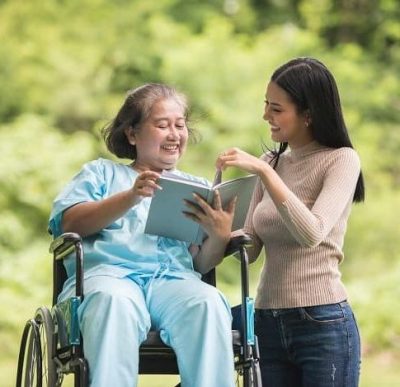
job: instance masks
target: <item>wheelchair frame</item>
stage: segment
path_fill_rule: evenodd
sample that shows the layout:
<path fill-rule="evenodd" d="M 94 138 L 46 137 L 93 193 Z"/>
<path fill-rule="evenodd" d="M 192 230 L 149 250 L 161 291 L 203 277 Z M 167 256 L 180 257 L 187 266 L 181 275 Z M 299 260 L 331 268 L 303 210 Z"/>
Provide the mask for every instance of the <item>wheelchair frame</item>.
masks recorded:
<path fill-rule="evenodd" d="M 82 238 L 77 233 L 64 233 L 51 243 L 50 250 L 53 254 L 53 295 L 51 312 L 47 307 L 39 307 L 33 318 L 27 321 L 22 335 L 18 363 L 16 383 L 16 387 L 58 387 L 62 385 L 64 375 L 74 373 L 74 387 L 88 387 L 89 373 L 88 363 L 84 357 L 83 344 L 78 325 L 77 310 L 84 297 L 83 254 Z M 235 370 L 242 379 L 242 387 L 262 387 L 261 379 L 257 338 L 254 334 L 254 309 L 252 301 L 249 297 L 248 260 L 246 248 L 250 241 L 249 237 L 242 235 L 231 239 L 225 252 L 225 256 L 236 254 L 241 260 L 241 299 L 240 312 L 241 322 L 239 330 L 232 330 L 234 355 L 235 359 Z M 179 374 L 174 350 L 164 344 L 156 331 L 150 331 L 146 339 L 139 348 L 139 374 Z M 67 276 L 62 260 L 75 253 L 76 269 L 76 283 L 75 296 L 61 303 L 56 302 Z M 208 283 L 216 287 L 215 268 L 201 278 Z"/>

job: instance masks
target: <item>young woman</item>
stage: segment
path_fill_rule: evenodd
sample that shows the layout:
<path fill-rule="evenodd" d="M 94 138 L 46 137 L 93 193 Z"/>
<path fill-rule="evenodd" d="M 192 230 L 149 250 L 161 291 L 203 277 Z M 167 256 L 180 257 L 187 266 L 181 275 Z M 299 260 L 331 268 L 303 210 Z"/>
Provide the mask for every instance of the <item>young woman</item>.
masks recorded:
<path fill-rule="evenodd" d="M 360 340 L 357 325 L 342 282 L 339 266 L 343 259 L 343 242 L 352 203 L 364 200 L 364 187 L 359 158 L 352 146 L 344 121 L 337 87 L 333 76 L 323 63 L 313 58 L 297 58 L 283 65 L 274 72 L 266 89 L 264 119 L 269 123 L 272 140 L 280 144 L 279 150 L 266 153 L 259 159 L 237 148 L 229 149 L 219 156 L 216 167 L 223 169 L 234 166 L 260 176 L 253 196 L 244 230 L 254 241 L 249 257 L 255 261 L 264 246 L 266 254 L 266 261 L 261 274 L 257 291 L 255 329 L 259 339 L 263 387 L 358 387 L 360 363 Z"/>
<path fill-rule="evenodd" d="M 232 345 L 230 308 L 224 296 L 215 288 L 201 281 L 200 274 L 208 271 L 222 260 L 225 246 L 230 237 L 234 208 L 234 202 L 223 211 L 218 195 L 212 208 L 198 197 L 197 201 L 202 211 L 193 206 L 188 210 L 193 213 L 192 217 L 204 227 L 209 236 L 200 248 L 181 241 L 145 234 L 144 230 L 152 194 L 158 189 L 157 180 L 163 170 L 168 170 L 196 181 L 201 179 L 175 169 L 177 163 L 184 153 L 191 130 L 187 127 L 187 106 L 185 98 L 171 87 L 159 84 L 147 84 L 130 92 L 114 120 L 104 131 L 107 148 L 118 157 L 133 160 L 129 165 L 101 158 L 87 163 L 55 200 L 49 223 L 53 235 L 57 236 L 64 232 L 78 232 L 83 238 L 85 257 L 85 298 L 79 309 L 80 328 L 83 338 L 85 355 L 89 364 L 91 387 L 130 387 L 138 385 L 138 348 L 145 339 L 151 326 L 160 331 L 162 340 L 174 349 L 177 357 L 182 387 L 232 387 L 234 383 L 234 366 Z M 73 294 L 75 280 L 74 263 L 67 259 L 66 268 L 69 277 L 59 298 L 60 302 Z"/>

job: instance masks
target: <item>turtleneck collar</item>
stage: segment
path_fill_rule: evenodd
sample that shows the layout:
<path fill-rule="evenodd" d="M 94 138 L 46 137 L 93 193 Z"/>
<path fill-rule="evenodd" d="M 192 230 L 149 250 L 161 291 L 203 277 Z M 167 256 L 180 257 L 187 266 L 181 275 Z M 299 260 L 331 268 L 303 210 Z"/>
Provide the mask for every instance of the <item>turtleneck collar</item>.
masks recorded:
<path fill-rule="evenodd" d="M 294 162 L 301 159 L 311 154 L 319 151 L 325 147 L 314 140 L 307 144 L 301 147 L 293 149 L 290 149 L 290 156 Z"/>

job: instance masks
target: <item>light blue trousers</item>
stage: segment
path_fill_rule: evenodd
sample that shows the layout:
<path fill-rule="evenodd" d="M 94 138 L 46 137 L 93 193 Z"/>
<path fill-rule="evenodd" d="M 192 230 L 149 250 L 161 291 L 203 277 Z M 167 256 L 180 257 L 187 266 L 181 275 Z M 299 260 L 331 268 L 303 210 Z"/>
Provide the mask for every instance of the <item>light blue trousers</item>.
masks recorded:
<path fill-rule="evenodd" d="M 223 295 L 215 288 L 195 278 L 189 279 L 153 278 L 149 286 L 141 286 L 128 277 L 120 278 L 105 276 L 95 276 L 85 279 L 85 298 L 79 309 L 80 328 L 83 336 L 85 356 L 89 363 L 90 377 L 90 387 L 128 387 L 137 386 L 138 376 L 138 349 L 151 327 L 160 331 L 162 340 L 174 349 L 177 357 L 182 387 L 234 387 L 234 365 L 232 345 L 230 308 Z M 62 299 L 72 295 L 63 291 Z"/>

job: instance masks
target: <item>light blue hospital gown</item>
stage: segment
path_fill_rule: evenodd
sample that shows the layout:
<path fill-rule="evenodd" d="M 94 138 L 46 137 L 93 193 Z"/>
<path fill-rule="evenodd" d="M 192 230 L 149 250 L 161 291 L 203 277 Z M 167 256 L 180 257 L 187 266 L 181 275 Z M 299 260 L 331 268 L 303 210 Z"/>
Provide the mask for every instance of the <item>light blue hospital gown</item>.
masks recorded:
<path fill-rule="evenodd" d="M 215 288 L 200 281 L 200 274 L 195 271 L 187 243 L 167 238 L 143 234 L 151 198 L 144 198 L 139 204 L 133 207 L 122 217 L 95 235 L 84 238 L 85 298 L 79 309 L 80 326 L 84 342 L 85 356 L 89 362 L 90 376 L 90 385 L 94 387 L 131 387 L 137 385 L 138 373 L 138 347 L 145 338 L 151 326 L 160 331 L 162 340 L 173 348 L 177 355 L 182 387 L 230 387 L 234 385 L 234 379 L 230 308 L 224 296 Z M 61 220 L 63 211 L 77 203 L 100 200 L 132 187 L 138 173 L 128 166 L 105 159 L 98 159 L 84 165 L 82 169 L 55 199 L 48 226 L 55 237 L 62 233 Z M 68 278 L 59 297 L 59 302 L 74 294 L 74 259 L 68 258 L 65 263 Z M 200 179 L 179 171 L 175 172 L 193 180 Z"/>

